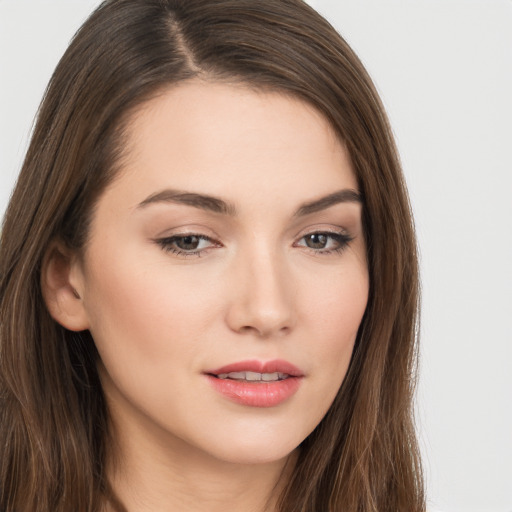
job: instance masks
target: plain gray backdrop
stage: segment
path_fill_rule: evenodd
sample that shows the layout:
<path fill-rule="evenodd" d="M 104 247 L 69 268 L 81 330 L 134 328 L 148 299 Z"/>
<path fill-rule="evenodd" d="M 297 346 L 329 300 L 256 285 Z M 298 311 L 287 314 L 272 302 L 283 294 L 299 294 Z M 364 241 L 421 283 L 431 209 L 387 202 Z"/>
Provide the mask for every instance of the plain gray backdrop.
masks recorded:
<path fill-rule="evenodd" d="M 421 378 L 418 393 L 418 424 L 425 462 L 430 510 L 438 512 L 512 512 L 512 177 L 512 0 L 309 0 L 311 4 L 326 16 L 355 49 L 371 73 L 386 105 L 399 146 L 414 209 L 420 246 L 423 289 Z M 25 151 L 33 118 L 50 75 L 76 29 L 99 2 L 94 0 L 0 0 L 0 216 L 4 211 Z"/>

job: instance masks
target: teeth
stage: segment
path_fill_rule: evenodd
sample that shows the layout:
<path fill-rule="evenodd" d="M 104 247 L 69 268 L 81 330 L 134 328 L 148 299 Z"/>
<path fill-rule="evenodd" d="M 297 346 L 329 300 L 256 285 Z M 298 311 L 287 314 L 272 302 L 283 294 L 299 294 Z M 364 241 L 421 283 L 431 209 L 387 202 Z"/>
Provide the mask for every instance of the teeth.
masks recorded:
<path fill-rule="evenodd" d="M 219 374 L 216 376 L 220 379 L 245 380 L 251 382 L 259 381 L 270 382 L 281 380 L 283 380 L 288 377 L 288 374 L 278 372 L 270 373 L 261 373 L 248 371 L 246 372 L 234 372 Z"/>
<path fill-rule="evenodd" d="M 228 378 L 236 380 L 245 380 L 245 372 L 232 372 L 224 375 L 226 375 L 226 377 L 224 378 Z"/>

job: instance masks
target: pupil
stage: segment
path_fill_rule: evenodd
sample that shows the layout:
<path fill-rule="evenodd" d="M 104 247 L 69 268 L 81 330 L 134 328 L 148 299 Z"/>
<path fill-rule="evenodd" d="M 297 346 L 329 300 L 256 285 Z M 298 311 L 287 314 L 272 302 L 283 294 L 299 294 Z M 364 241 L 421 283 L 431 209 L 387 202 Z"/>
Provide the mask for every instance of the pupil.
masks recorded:
<path fill-rule="evenodd" d="M 187 250 L 196 250 L 199 244 L 199 237 L 195 236 L 184 236 L 186 237 L 177 238 L 176 243 L 180 249 Z"/>
<path fill-rule="evenodd" d="M 319 233 L 315 233 L 317 234 L 312 234 L 308 236 L 306 242 L 308 246 L 308 247 L 318 249 L 325 248 L 325 247 L 327 243 L 327 235 Z"/>

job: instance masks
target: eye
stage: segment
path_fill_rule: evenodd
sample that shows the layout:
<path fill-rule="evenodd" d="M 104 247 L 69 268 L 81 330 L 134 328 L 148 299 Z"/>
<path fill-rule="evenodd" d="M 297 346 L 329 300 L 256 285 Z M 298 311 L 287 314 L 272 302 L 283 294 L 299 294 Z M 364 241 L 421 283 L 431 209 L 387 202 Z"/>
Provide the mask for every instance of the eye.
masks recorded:
<path fill-rule="evenodd" d="M 296 245 L 310 249 L 317 253 L 324 254 L 330 254 L 333 252 L 340 252 L 344 250 L 352 240 L 352 237 L 343 233 L 327 232 L 313 232 L 302 237 Z"/>
<path fill-rule="evenodd" d="M 184 256 L 199 256 L 207 249 L 220 246 L 220 245 L 207 236 L 198 234 L 185 234 L 183 235 L 176 235 L 156 240 L 156 243 L 162 247 L 165 251 Z"/>

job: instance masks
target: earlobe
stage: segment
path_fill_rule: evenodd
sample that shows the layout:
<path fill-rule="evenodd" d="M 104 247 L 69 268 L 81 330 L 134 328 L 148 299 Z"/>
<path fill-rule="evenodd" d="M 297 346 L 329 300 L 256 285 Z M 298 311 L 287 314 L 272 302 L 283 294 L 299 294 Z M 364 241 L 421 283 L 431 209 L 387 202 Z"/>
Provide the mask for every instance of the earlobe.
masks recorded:
<path fill-rule="evenodd" d="M 54 242 L 48 249 L 43 259 L 41 274 L 41 286 L 44 299 L 48 310 L 53 319 L 66 328 L 73 331 L 81 331 L 89 328 L 87 313 L 82 299 L 81 284 L 79 264 L 74 253 L 61 242 Z"/>

